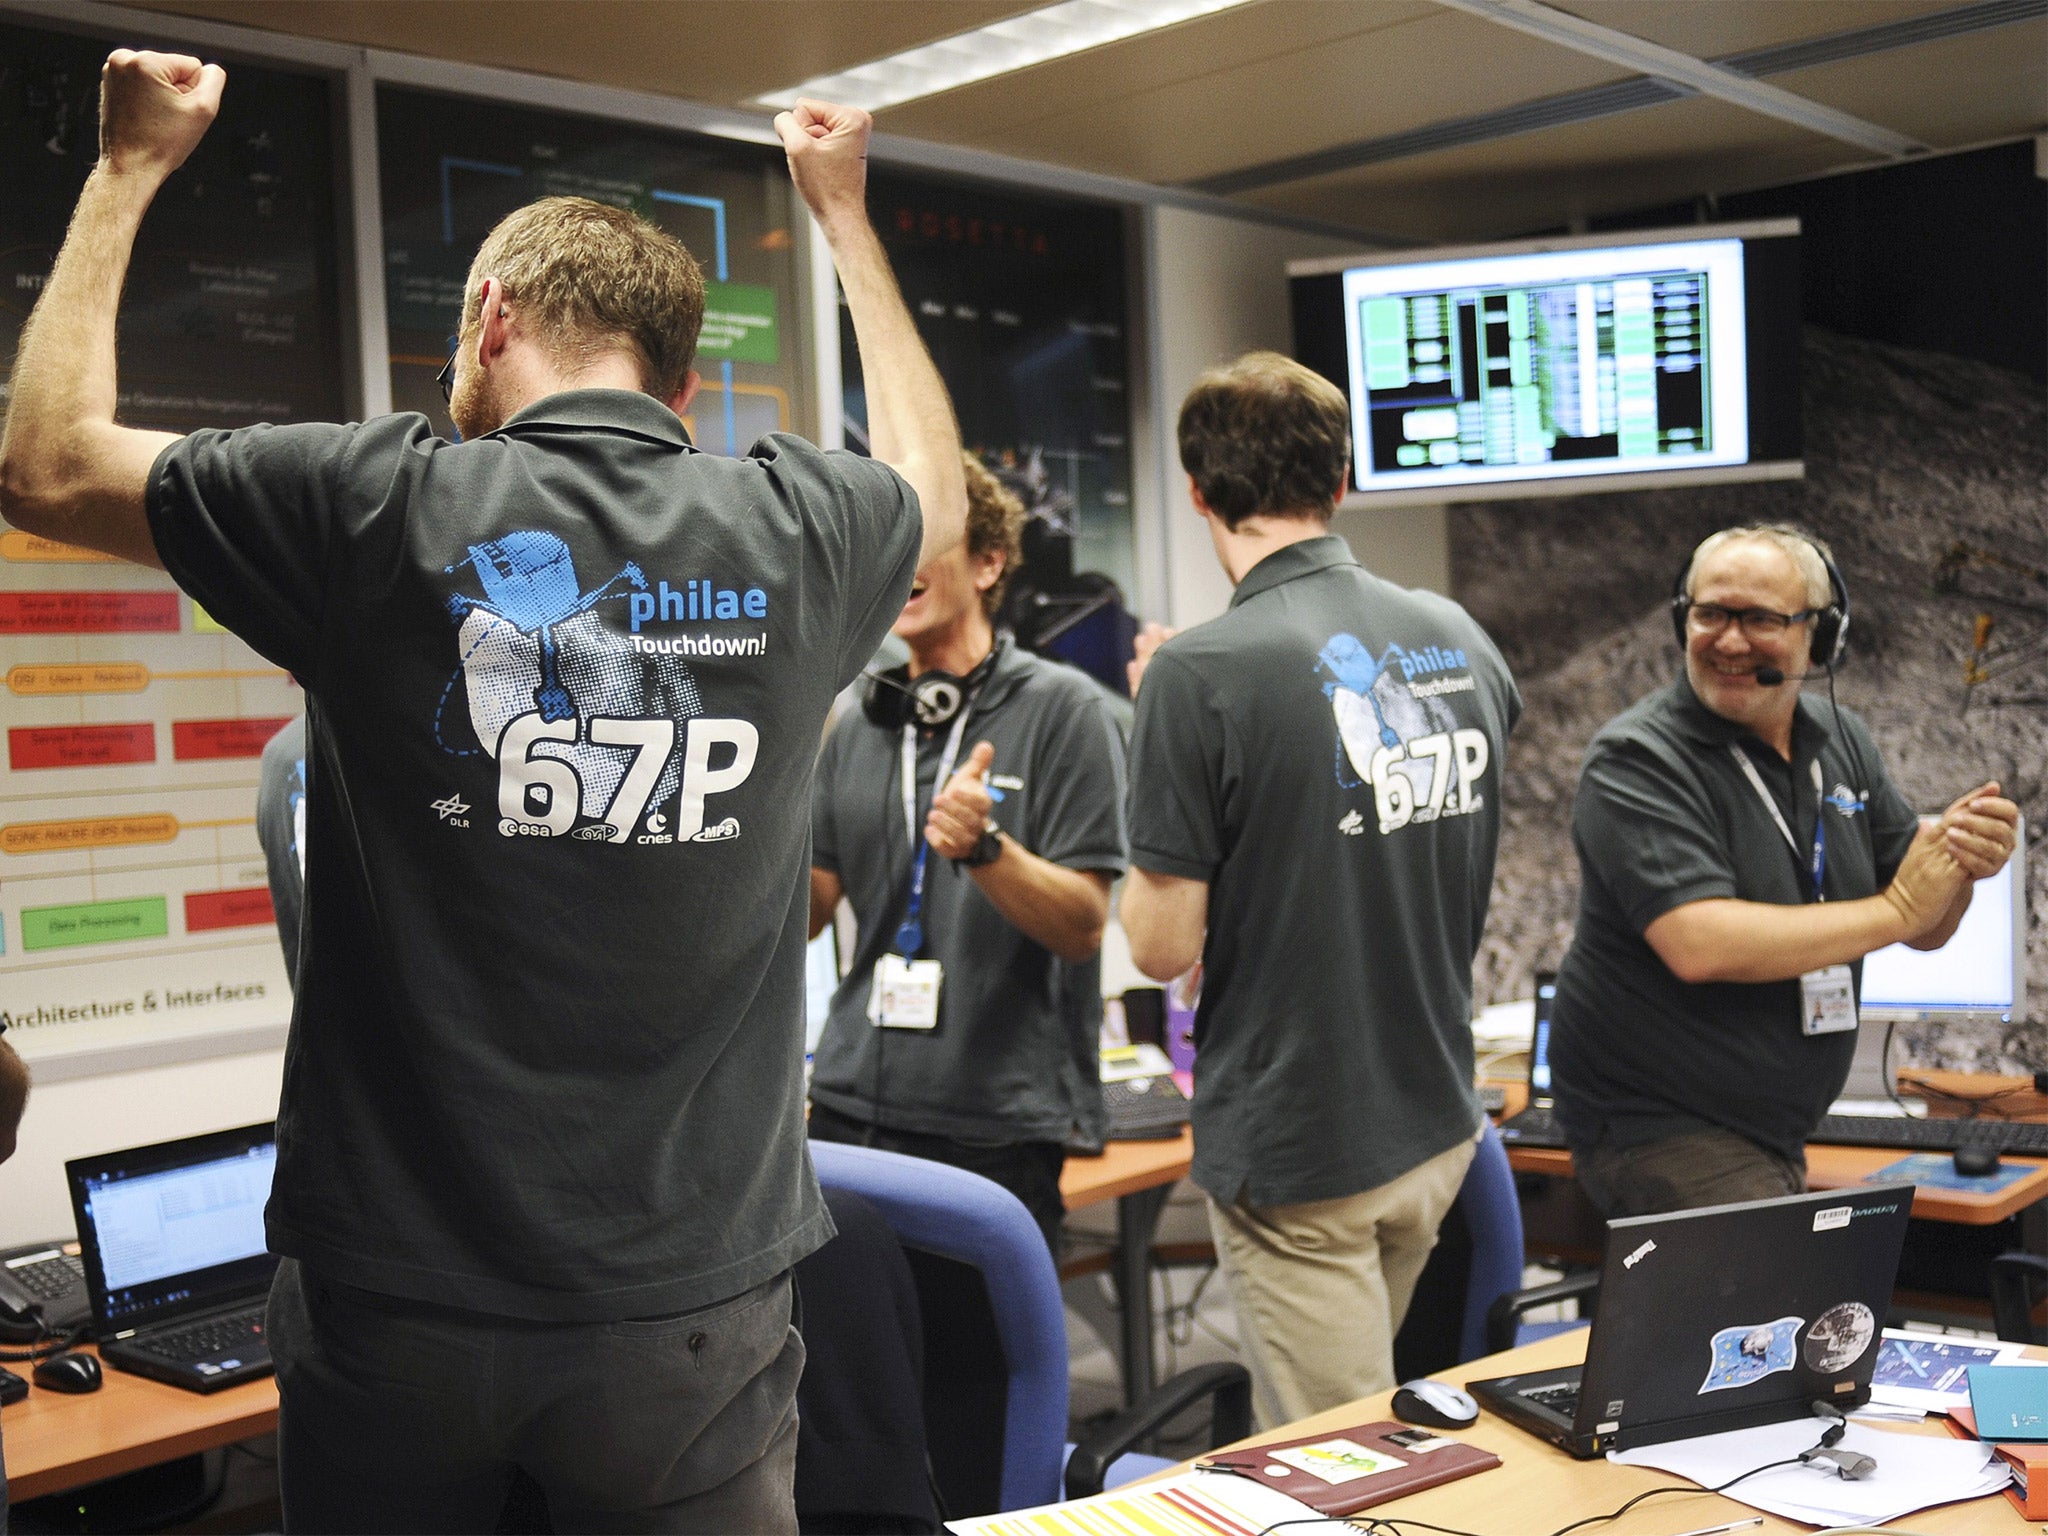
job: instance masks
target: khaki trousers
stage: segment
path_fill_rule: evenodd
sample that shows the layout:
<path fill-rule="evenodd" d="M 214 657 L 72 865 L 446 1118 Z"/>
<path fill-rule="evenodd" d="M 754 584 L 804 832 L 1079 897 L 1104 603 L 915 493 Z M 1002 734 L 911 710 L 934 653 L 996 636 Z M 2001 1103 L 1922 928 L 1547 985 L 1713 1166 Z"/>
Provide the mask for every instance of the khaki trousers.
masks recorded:
<path fill-rule="evenodd" d="M 1261 1428 L 1271 1428 L 1395 1386 L 1392 1345 L 1444 1218 L 1457 1197 L 1476 1148 L 1466 1140 L 1382 1186 L 1340 1199 L 1266 1207 L 1209 1202 L 1210 1227 L 1237 1318 L 1240 1350 L 1253 1379 L 1256 1417 Z"/>

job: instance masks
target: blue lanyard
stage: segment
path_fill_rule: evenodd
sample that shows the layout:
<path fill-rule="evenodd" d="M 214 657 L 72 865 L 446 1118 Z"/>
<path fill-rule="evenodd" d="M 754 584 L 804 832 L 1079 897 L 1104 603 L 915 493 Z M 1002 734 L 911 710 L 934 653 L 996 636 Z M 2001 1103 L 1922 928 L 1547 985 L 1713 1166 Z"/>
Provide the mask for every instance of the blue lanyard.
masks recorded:
<path fill-rule="evenodd" d="M 1729 749 L 1746 775 L 1796 860 L 1800 857 L 1798 843 L 1750 757 L 1738 745 L 1731 743 Z M 1824 901 L 1825 841 L 1825 809 L 1817 804 L 1815 832 L 1809 868 L 1815 901 Z M 1817 759 L 1813 765 L 1818 780 L 1819 764 Z"/>
<path fill-rule="evenodd" d="M 902 738 L 902 798 L 908 842 L 912 853 L 911 885 L 906 915 L 895 934 L 892 949 L 906 959 L 914 959 L 923 947 L 925 935 L 920 919 L 930 845 L 919 835 L 916 794 L 916 727 L 905 723 Z M 941 791 L 953 771 L 975 696 L 970 694 L 963 702 L 943 751 L 934 780 L 934 797 Z"/>

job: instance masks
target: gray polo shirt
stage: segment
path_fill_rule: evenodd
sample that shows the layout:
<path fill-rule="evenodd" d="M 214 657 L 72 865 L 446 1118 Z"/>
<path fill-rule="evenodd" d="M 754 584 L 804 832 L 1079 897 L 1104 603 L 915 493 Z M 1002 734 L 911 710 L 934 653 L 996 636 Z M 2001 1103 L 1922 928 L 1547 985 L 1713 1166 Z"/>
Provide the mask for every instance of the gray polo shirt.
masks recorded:
<path fill-rule="evenodd" d="M 872 652 L 906 597 L 922 536 L 915 494 L 886 466 L 775 434 L 738 459 L 696 452 L 673 413 L 641 394 L 593 389 L 549 396 L 471 443 L 439 441 L 423 417 L 195 433 L 167 447 L 151 474 L 147 504 L 157 548 L 173 577 L 217 618 L 306 685 L 309 703 L 307 902 L 267 1231 L 273 1248 L 336 1280 L 375 1291 L 543 1320 L 605 1320 L 673 1313 L 734 1295 L 780 1272 L 831 1234 L 803 1137 L 803 986 L 811 777 L 827 707 Z"/>
<path fill-rule="evenodd" d="M 1521 700 L 1495 646 L 1462 608 L 1442 596 L 1400 589 L 1359 567 L 1342 538 L 1327 536 L 1292 545 L 1265 558 L 1239 583 L 1227 614 L 1173 638 L 1155 656 L 1140 688 L 1131 753 L 1131 858 L 1140 869 L 1209 883 L 1209 918 L 1197 1028 L 1194 1180 L 1218 1199 L 1266 1206 L 1338 1198 L 1377 1187 L 1472 1136 L 1478 1121 L 1470 1027 L 1471 964 L 1484 924 L 1493 875 L 1506 740 Z"/>
<path fill-rule="evenodd" d="M 901 802 L 901 730 L 883 730 L 856 709 L 836 726 L 821 757 L 813 803 L 813 865 L 837 874 L 857 920 L 858 947 L 815 1053 L 811 1093 L 816 1102 L 868 1124 L 977 1142 L 1100 1140 L 1105 1126 L 1099 1080 L 1100 958 L 1071 966 L 1019 931 L 988 899 L 969 872 L 934 854 L 927 860 L 923 956 L 944 966 L 938 1027 L 930 1030 L 878 1029 L 867 1017 L 871 976 L 907 911 L 912 857 Z M 990 781 L 996 823 L 1023 847 L 1057 865 L 1118 875 L 1125 868 L 1124 758 L 1121 740 L 1101 690 L 1076 669 L 1020 651 L 1006 641 L 962 733 L 961 757 L 984 739 L 995 748 Z M 949 727 L 919 733 L 916 802 L 920 835 Z"/>
<path fill-rule="evenodd" d="M 1824 890 L 1829 901 L 1868 897 L 1889 883 L 1915 835 L 1917 817 L 1887 776 L 1866 725 L 1854 714 L 1800 698 L 1789 763 L 1739 725 L 1706 709 L 1683 676 L 1605 725 L 1588 749 L 1574 807 L 1573 836 L 1581 867 L 1580 908 L 1573 943 L 1560 969 L 1550 1058 L 1559 1116 L 1574 1147 L 1625 1146 L 1719 1126 L 1793 1161 L 1846 1078 L 1855 1046 L 1853 1031 L 1808 1037 L 1801 1031 L 1800 982 L 1687 984 L 1672 974 L 1642 935 L 1653 920 L 1686 903 L 1719 897 L 1795 906 L 1814 899 L 1808 867 L 1817 818 L 1825 818 Z M 1749 756 L 1798 844 L 1794 852 L 1729 749 Z"/>

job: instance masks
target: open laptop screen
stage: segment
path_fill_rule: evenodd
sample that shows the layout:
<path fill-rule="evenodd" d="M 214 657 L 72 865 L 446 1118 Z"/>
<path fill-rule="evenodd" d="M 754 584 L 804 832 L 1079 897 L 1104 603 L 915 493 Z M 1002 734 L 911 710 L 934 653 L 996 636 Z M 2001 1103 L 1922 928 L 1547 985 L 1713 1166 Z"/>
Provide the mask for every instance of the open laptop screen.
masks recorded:
<path fill-rule="evenodd" d="M 120 1330 L 260 1293 L 276 1261 L 266 1250 L 263 1212 L 269 1196 L 276 1155 L 273 1126 L 266 1124 L 70 1162 L 66 1168 L 97 1322 L 103 1330 Z"/>
<path fill-rule="evenodd" d="M 1551 1020 L 1556 992 L 1556 974 L 1549 972 L 1538 972 L 1535 978 L 1535 994 L 1529 1077 L 1529 1091 L 1532 1100 L 1548 1100 L 1552 1095 L 1551 1070 L 1549 1056 Z"/>

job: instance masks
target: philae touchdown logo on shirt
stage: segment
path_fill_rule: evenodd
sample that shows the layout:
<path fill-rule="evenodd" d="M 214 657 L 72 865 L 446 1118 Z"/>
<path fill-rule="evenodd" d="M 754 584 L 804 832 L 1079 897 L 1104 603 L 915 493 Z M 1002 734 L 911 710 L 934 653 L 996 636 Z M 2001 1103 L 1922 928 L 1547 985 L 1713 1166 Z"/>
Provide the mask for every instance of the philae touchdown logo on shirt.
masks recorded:
<path fill-rule="evenodd" d="M 457 626 L 457 662 L 435 716 L 436 741 L 452 756 L 491 756 L 499 767 L 494 828 L 502 836 L 645 844 L 726 842 L 741 836 L 738 817 L 707 813 L 707 801 L 744 785 L 755 765 L 760 733 L 751 721 L 711 717 L 685 654 L 746 656 L 766 653 L 766 634 L 756 628 L 747 650 L 734 637 L 718 636 L 718 648 L 650 645 L 637 632 L 681 587 L 654 585 L 632 561 L 586 588 L 563 539 L 544 531 L 519 531 L 469 547 L 447 573 L 474 572 L 475 590 L 451 590 L 446 605 Z M 734 612 L 752 622 L 766 615 L 766 595 L 751 588 Z M 669 612 L 696 617 L 689 604 L 670 602 Z M 704 604 L 706 619 L 718 609 L 715 597 Z"/>
<path fill-rule="evenodd" d="M 1491 745 L 1482 730 L 1460 727 L 1445 698 L 1477 688 L 1464 651 L 1431 645 L 1411 649 L 1392 643 L 1377 658 L 1354 634 L 1338 632 L 1319 651 L 1315 670 L 1332 709 L 1338 740 L 1334 769 L 1338 784 L 1348 789 L 1371 785 L 1379 833 L 1387 835 L 1405 827 L 1478 811 L 1485 803 L 1478 786 L 1490 763 Z M 1338 830 L 1352 834 L 1363 829 L 1347 815 Z"/>

